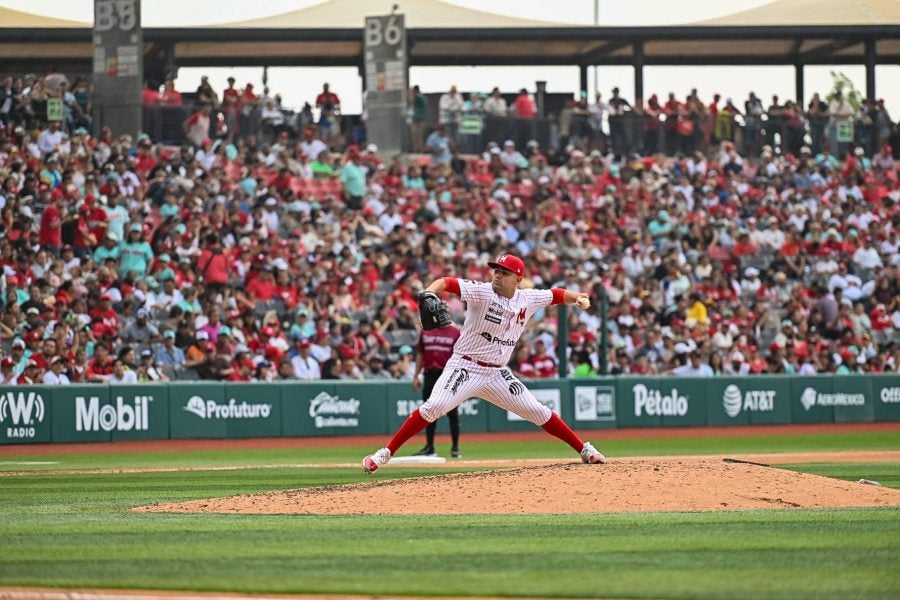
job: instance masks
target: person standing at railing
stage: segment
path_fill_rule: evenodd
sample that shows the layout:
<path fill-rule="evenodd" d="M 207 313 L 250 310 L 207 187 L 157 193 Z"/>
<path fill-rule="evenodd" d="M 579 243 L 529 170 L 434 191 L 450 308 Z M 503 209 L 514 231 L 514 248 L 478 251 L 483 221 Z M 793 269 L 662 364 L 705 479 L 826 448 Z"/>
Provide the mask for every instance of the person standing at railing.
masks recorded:
<path fill-rule="evenodd" d="M 461 115 L 464 109 L 465 105 L 462 95 L 458 91 L 456 85 L 452 85 L 447 93 L 440 96 L 439 103 L 439 125 L 443 126 L 449 139 L 455 147 L 458 142 L 459 126 Z"/>
<path fill-rule="evenodd" d="M 410 131 L 412 152 L 417 153 L 424 153 L 425 127 L 427 119 L 428 107 L 427 100 L 420 90 L 419 85 L 414 85 L 410 92 L 411 120 L 411 127 Z"/>
<path fill-rule="evenodd" d="M 499 88 L 494 87 L 490 95 L 483 103 L 482 108 L 485 114 L 490 117 L 506 117 L 508 113 L 508 106 L 506 101 L 501 94 Z"/>
<path fill-rule="evenodd" d="M 617 155 L 621 156 L 628 150 L 629 144 L 625 121 L 625 114 L 633 109 L 629 102 L 619 96 L 619 88 L 615 87 L 612 91 L 612 96 L 608 102 L 609 112 L 610 141 L 612 152 Z"/>
<path fill-rule="evenodd" d="M 521 88 L 513 106 L 513 111 L 516 117 L 520 119 L 532 119 L 536 117 L 537 113 L 534 101 L 528 92 L 526 88 Z"/>
<path fill-rule="evenodd" d="M 809 129 L 812 143 L 811 152 L 813 156 L 818 155 L 822 151 L 825 141 L 825 128 L 830 116 L 828 104 L 820 98 L 820 94 L 816 91 L 813 95 L 809 103 L 806 116 L 809 124 Z"/>
<path fill-rule="evenodd" d="M 830 101 L 828 109 L 830 118 L 828 126 L 828 139 L 832 154 L 836 155 L 839 160 L 844 160 L 847 148 L 847 142 L 838 142 L 838 131 L 841 124 L 848 123 L 852 121 L 855 112 L 851 104 L 845 99 L 841 90 L 837 90 Z"/>

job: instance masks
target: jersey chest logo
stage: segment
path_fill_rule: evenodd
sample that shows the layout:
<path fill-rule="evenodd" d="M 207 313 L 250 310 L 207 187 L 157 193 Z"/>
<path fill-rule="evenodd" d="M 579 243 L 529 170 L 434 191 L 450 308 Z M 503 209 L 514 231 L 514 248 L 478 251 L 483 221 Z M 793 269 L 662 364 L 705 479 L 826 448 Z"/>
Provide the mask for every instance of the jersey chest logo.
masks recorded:
<path fill-rule="evenodd" d="M 516 318 L 516 325 L 520 325 L 525 323 L 526 313 L 526 309 L 522 308 L 519 312 Z"/>

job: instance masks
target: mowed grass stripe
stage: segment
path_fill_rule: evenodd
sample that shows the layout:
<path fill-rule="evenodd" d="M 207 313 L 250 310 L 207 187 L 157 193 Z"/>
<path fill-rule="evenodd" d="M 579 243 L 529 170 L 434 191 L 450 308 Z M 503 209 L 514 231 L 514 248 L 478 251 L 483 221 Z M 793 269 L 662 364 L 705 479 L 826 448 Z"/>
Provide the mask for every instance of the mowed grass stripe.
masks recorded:
<path fill-rule="evenodd" d="M 854 597 L 878 597 L 898 590 L 893 567 L 900 544 L 900 510 L 796 511 L 680 514 L 501 517 L 280 517 L 143 515 L 121 516 L 117 527 L 98 522 L 84 523 L 86 530 L 75 536 L 67 528 L 24 540 L 4 533 L 0 541 L 13 552 L 0 557 L 0 582 L 6 584 L 120 587 L 269 592 L 472 594 L 687 597 L 838 597 L 851 591 Z"/>
<path fill-rule="evenodd" d="M 327 448 L 267 449 L 233 449 L 229 450 L 132 453 L 117 453 L 113 443 L 108 453 L 90 454 L 16 455 L 16 462 L 53 462 L 58 463 L 29 465 L 0 464 L 0 471 L 56 471 L 62 469 L 133 468 L 191 468 L 237 466 L 259 466 L 331 463 L 359 464 L 363 456 L 376 448 L 351 442 L 347 445 Z M 610 457 L 630 456 L 803 452 L 811 451 L 828 452 L 851 450 L 900 450 L 900 431 L 854 432 L 831 434 L 754 435 L 722 438 L 698 438 L 603 440 L 603 430 L 587 432 L 585 436 Z M 466 459 L 475 460 L 541 458 L 573 459 L 573 454 L 567 446 L 551 438 L 525 442 L 499 441 L 467 443 L 463 432 L 462 447 Z M 413 440 L 398 453 L 402 456 L 410 455 L 419 448 L 418 440 Z M 439 434 L 438 450 L 446 455 L 450 451 Z"/>

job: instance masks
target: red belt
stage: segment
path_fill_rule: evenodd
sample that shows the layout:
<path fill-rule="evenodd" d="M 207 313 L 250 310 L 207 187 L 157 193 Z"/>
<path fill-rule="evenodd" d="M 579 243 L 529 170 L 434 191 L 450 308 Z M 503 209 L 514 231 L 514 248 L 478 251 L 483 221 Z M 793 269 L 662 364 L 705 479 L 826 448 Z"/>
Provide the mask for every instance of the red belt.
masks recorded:
<path fill-rule="evenodd" d="M 478 360 L 471 357 L 467 355 L 463 355 L 460 357 L 464 360 L 472 362 L 480 366 L 487 367 L 498 368 L 502 368 L 504 365 L 499 365 Z"/>

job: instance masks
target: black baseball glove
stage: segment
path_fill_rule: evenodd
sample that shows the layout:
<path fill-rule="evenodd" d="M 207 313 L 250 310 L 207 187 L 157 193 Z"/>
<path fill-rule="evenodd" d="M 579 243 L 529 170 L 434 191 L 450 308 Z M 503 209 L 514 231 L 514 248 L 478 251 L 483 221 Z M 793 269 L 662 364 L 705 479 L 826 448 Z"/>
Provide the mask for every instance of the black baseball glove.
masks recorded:
<path fill-rule="evenodd" d="M 418 303 L 421 322 L 424 330 L 429 330 L 439 328 L 451 324 L 451 320 L 449 314 L 447 304 L 443 301 L 433 292 L 425 290 L 418 294 Z"/>

